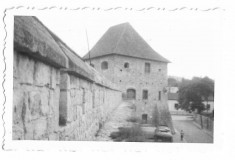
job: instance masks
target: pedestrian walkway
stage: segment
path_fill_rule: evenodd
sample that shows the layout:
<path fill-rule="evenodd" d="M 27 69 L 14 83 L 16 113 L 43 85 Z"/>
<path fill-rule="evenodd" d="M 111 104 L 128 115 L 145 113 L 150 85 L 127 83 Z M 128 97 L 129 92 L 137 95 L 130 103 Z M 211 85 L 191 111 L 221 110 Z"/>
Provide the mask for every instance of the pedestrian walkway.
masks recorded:
<path fill-rule="evenodd" d="M 180 116 L 182 117 L 176 116 L 172 116 L 173 122 L 173 124 L 175 128 L 176 129 L 178 134 L 174 135 L 175 140 L 173 141 L 177 142 L 175 143 L 180 142 L 180 135 L 179 131 L 182 130 L 184 131 L 184 142 L 191 143 L 213 143 L 213 136 L 212 136 L 208 134 L 203 130 L 197 127 L 194 123 L 193 119 L 189 117 L 185 116 Z"/>
<path fill-rule="evenodd" d="M 113 113 L 110 118 L 106 121 L 104 125 L 100 130 L 97 135 L 96 140 L 99 141 L 113 141 L 111 137 L 110 138 L 111 133 L 120 131 L 119 130 L 119 127 L 127 127 L 132 125 L 132 122 L 130 122 L 127 120 L 131 117 L 133 110 L 131 107 L 131 103 L 125 102 L 124 102 L 120 104 Z"/>
<path fill-rule="evenodd" d="M 202 130 L 203 131 L 210 136 L 213 137 L 213 132 L 209 130 L 203 128 L 203 130 L 201 127 L 198 123 L 194 122 L 193 122 L 195 126 Z"/>
<path fill-rule="evenodd" d="M 175 134 L 173 136 L 173 142 L 176 143 L 187 143 L 187 142 L 184 137 L 183 141 L 181 141 L 180 134 L 180 133 L 176 128 L 175 130 Z"/>

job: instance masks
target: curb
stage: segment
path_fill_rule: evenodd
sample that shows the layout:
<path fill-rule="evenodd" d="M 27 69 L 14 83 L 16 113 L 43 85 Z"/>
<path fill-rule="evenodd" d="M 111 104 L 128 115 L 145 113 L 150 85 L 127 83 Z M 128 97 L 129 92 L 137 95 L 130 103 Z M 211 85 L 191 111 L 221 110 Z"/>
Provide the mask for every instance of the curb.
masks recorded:
<path fill-rule="evenodd" d="M 212 132 L 205 130 L 207 129 L 202 129 L 200 125 L 195 122 L 192 123 L 201 130 L 208 135 L 213 138 L 213 133 L 210 133 Z"/>

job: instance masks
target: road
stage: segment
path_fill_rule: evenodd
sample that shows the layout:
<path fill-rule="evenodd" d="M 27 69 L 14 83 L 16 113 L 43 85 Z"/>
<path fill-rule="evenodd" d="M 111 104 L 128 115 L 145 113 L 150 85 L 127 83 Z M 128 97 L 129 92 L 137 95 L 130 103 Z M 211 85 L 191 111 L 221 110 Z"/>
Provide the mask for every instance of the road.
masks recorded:
<path fill-rule="evenodd" d="M 173 124 L 175 128 L 176 132 L 176 133 L 173 137 L 173 142 L 178 143 L 213 143 L 213 137 L 204 130 L 200 129 L 194 122 L 191 116 L 182 116 L 176 115 L 178 116 L 172 116 Z M 124 102 L 119 106 L 117 107 L 110 117 L 106 122 L 102 128 L 98 133 L 96 139 L 98 141 L 115 141 L 109 136 L 113 133 L 118 132 L 120 127 L 124 128 L 133 126 L 133 122 L 128 121 L 133 115 L 133 108 L 130 107 L 130 104 Z M 147 130 L 152 128 L 147 127 L 146 129 L 142 124 L 142 131 L 144 128 L 145 133 L 142 138 L 142 141 L 149 142 L 153 142 L 153 140 L 148 138 L 150 137 L 147 133 L 153 134 L 153 131 L 147 131 Z M 182 142 L 180 139 L 180 131 L 183 130 L 184 132 L 184 139 Z"/>
<path fill-rule="evenodd" d="M 176 130 L 176 135 L 174 135 L 174 142 L 181 142 L 180 139 L 180 131 L 183 130 L 184 132 L 184 143 L 213 143 L 213 137 L 204 130 L 200 129 L 197 125 L 196 126 L 191 116 L 183 116 L 175 115 L 177 116 L 172 115 L 173 123 L 174 126 Z"/>

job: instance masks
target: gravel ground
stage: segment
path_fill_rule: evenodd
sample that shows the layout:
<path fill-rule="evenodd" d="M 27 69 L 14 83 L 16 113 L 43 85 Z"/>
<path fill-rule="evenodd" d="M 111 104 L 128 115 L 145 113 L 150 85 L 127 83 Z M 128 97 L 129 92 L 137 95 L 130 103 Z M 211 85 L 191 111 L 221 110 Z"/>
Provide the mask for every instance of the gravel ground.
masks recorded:
<path fill-rule="evenodd" d="M 98 141 L 113 141 L 112 138 L 110 138 L 111 133 L 116 132 L 117 132 L 120 130 L 117 128 L 121 127 L 125 127 L 132 126 L 133 123 L 132 122 L 128 122 L 128 119 L 132 116 L 133 112 L 133 111 L 130 106 L 130 103 L 124 102 L 123 103 L 119 105 L 113 113 L 113 114 L 107 121 L 98 133 L 96 139 Z"/>

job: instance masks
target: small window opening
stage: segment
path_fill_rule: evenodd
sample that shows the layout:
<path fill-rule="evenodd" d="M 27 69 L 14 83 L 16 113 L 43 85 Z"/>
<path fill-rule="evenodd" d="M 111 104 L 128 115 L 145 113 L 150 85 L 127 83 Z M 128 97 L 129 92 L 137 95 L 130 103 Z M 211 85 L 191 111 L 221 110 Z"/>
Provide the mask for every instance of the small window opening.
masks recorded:
<path fill-rule="evenodd" d="M 178 103 L 176 103 L 174 107 L 175 107 L 176 110 L 180 109 L 178 107 Z"/>
<path fill-rule="evenodd" d="M 136 90 L 134 89 L 127 89 L 127 99 L 136 99 Z"/>
<path fill-rule="evenodd" d="M 159 91 L 159 95 L 158 99 L 160 102 L 161 98 L 161 91 Z"/>
<path fill-rule="evenodd" d="M 82 102 L 82 114 L 85 114 L 85 95 L 86 97 L 85 93 L 86 95 L 85 88 L 82 88 L 83 93 Z"/>
<path fill-rule="evenodd" d="M 94 109 L 95 107 L 95 89 L 93 89 L 92 94 L 92 105 Z"/>
<path fill-rule="evenodd" d="M 108 63 L 109 62 L 105 61 L 101 63 L 101 69 L 103 70 L 107 70 L 108 68 Z"/>
<path fill-rule="evenodd" d="M 147 120 L 148 114 L 142 114 L 142 119 L 144 123 L 147 123 Z"/>
<path fill-rule="evenodd" d="M 148 98 L 148 90 L 143 90 L 143 97 L 141 97 L 145 100 L 149 99 Z"/>
<path fill-rule="evenodd" d="M 150 66 L 151 68 L 150 64 L 151 63 L 145 63 L 145 73 L 150 73 L 150 69 L 151 71 Z"/>
<path fill-rule="evenodd" d="M 126 62 L 124 65 L 124 68 L 129 68 L 129 63 Z"/>

